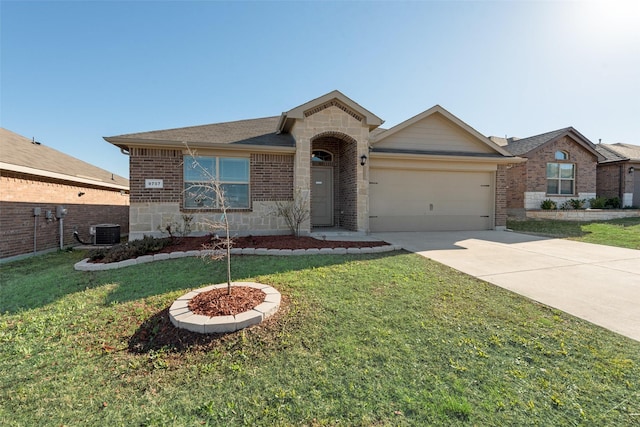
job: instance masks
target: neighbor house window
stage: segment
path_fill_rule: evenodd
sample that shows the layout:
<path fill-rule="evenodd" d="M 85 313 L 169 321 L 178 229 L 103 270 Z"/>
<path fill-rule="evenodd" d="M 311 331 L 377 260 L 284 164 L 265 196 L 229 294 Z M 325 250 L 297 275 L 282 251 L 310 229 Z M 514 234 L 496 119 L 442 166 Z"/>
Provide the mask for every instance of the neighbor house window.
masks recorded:
<path fill-rule="evenodd" d="M 555 154 L 555 159 L 558 160 L 569 160 L 569 156 L 567 152 L 563 151 L 556 151 Z"/>
<path fill-rule="evenodd" d="M 216 198 L 212 183 L 218 181 L 221 185 L 227 207 L 232 208 L 249 208 L 249 158 L 229 158 L 200 156 L 196 157 L 184 156 L 184 208 L 219 208 L 221 202 Z"/>
<path fill-rule="evenodd" d="M 560 195 L 574 195 L 575 177 L 575 165 L 570 163 L 548 163 L 546 175 L 547 179 L 547 194 Z"/>

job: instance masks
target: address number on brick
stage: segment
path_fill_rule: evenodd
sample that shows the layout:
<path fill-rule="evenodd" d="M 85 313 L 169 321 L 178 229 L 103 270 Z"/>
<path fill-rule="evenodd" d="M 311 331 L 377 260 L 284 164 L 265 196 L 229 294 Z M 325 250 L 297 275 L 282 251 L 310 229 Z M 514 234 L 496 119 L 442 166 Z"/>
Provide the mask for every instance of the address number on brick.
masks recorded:
<path fill-rule="evenodd" d="M 159 189 L 163 188 L 163 180 L 161 179 L 145 179 L 145 188 Z"/>

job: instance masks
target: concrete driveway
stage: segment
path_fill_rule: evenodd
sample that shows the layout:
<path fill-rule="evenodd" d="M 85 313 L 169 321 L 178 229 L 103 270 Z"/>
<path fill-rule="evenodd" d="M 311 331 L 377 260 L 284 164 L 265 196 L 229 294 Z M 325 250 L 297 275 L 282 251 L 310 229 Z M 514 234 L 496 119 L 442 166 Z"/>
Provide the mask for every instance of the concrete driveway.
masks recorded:
<path fill-rule="evenodd" d="M 544 238 L 505 231 L 473 231 L 469 232 L 387 233 L 373 233 L 374 237 L 399 245 L 406 249 L 498 286 L 505 288 L 552 307 L 556 308 L 633 339 L 640 341 L 640 251 L 557 239 Z"/>

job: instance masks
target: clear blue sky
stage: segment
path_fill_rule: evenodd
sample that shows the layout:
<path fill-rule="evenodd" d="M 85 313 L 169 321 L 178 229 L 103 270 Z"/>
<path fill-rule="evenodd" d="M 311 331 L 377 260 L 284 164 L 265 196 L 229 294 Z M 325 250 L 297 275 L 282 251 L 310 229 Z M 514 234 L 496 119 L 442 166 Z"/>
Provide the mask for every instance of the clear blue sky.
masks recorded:
<path fill-rule="evenodd" d="M 336 88 L 385 120 L 385 127 L 393 126 L 438 103 L 485 135 L 529 136 L 572 125 L 592 141 L 640 143 L 640 1 L 570 2 L 409 1 L 329 2 L 107 1 L 1 1 L 1 63 L 0 126 L 120 175 L 128 177 L 128 158 L 101 137 L 122 134 L 277 115 Z"/>

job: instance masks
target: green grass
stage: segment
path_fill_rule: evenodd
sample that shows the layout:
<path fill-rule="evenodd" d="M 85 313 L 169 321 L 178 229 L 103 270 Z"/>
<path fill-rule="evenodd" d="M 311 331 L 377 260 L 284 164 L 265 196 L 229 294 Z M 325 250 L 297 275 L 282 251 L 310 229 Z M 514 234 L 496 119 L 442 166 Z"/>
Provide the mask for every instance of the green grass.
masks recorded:
<path fill-rule="evenodd" d="M 583 222 L 575 221 L 543 220 L 509 220 L 507 226 L 515 231 L 554 237 L 566 238 L 573 240 L 591 243 L 635 249 L 640 249 L 640 217 L 602 221 Z"/>
<path fill-rule="evenodd" d="M 166 346 L 141 353 L 129 352 L 129 340 L 184 291 L 206 284 L 224 281 L 223 264 L 207 264 L 199 259 L 178 259 L 101 272 L 75 272 L 72 266 L 83 254 L 62 252 L 0 265 L 0 425 L 166 425 L 335 426 L 472 425 L 560 425 L 627 426 L 640 425 L 640 344 L 413 254 L 279 257 L 235 257 L 233 263 L 235 280 L 255 280 L 275 286 L 283 295 L 285 303 L 280 312 L 264 324 L 179 351 Z"/>

